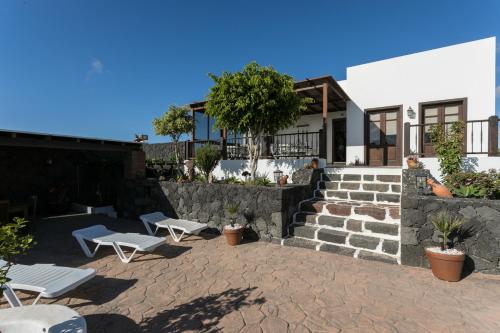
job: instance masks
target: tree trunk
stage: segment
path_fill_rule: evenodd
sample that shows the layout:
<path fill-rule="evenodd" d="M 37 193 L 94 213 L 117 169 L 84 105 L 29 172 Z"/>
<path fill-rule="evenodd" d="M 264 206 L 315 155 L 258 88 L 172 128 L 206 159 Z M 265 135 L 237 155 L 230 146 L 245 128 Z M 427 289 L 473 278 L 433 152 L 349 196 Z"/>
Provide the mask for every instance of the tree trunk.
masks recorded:
<path fill-rule="evenodd" d="M 259 132 L 259 134 L 252 134 L 251 132 L 251 136 L 249 139 L 248 146 L 249 154 L 250 166 L 250 171 L 251 179 L 255 181 L 258 161 L 261 151 L 261 146 L 262 136 Z"/>
<path fill-rule="evenodd" d="M 179 175 L 180 173 L 179 167 L 180 161 L 178 145 L 178 140 L 174 140 L 174 146 L 175 164 L 176 164 L 175 166 L 176 174 Z"/>

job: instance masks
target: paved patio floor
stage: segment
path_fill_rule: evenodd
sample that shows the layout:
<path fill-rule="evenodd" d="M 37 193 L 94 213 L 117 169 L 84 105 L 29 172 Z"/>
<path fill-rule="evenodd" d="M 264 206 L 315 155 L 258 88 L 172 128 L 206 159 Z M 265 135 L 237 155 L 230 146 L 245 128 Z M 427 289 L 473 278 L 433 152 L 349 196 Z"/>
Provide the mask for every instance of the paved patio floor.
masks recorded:
<path fill-rule="evenodd" d="M 112 250 L 103 250 L 93 259 L 86 259 L 71 235 L 72 229 L 100 222 L 115 230 L 144 232 L 143 225 L 136 221 L 114 220 L 103 217 L 75 216 L 40 222 L 36 234 L 38 245 L 23 259 L 24 263 L 44 262 L 77 267 L 91 267 L 97 270 L 98 276 L 58 300 L 42 299 L 41 304 L 54 302 L 70 306 L 86 317 L 90 333 L 105 332 L 309 332 L 500 332 L 500 278 L 493 276 L 473 274 L 458 283 L 445 283 L 434 278 L 429 270 L 358 260 L 352 258 L 259 242 L 245 244 L 232 248 L 226 245 L 223 237 L 191 237 L 180 243 L 175 243 L 168 237 L 168 244 L 151 254 L 140 255 L 130 264 L 122 264 Z M 28 302 L 30 295 L 21 294 L 24 302 Z M 0 307 L 7 307 L 4 301 Z"/>

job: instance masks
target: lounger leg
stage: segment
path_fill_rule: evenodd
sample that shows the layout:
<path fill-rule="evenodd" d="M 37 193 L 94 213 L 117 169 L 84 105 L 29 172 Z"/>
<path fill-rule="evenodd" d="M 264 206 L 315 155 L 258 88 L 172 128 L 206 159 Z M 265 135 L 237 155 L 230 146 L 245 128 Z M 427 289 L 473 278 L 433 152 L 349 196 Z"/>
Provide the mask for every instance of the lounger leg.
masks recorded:
<path fill-rule="evenodd" d="M 178 235 L 177 237 L 177 233 L 176 235 L 174 228 L 171 228 L 173 227 L 167 225 L 167 228 L 172 237 L 175 242 L 180 242 L 184 234 L 184 230 L 179 237 Z"/>
<path fill-rule="evenodd" d="M 129 263 L 132 259 L 134 255 L 137 251 L 137 249 L 135 249 L 129 257 L 126 256 L 120 246 L 114 242 L 112 243 L 113 247 L 117 253 L 120 259 L 123 263 Z"/>
<path fill-rule="evenodd" d="M 154 236 L 154 235 L 156 232 L 156 230 L 153 234 L 153 230 L 152 232 L 150 225 L 149 227 L 149 222 L 145 221 L 142 221 L 149 235 Z"/>
<path fill-rule="evenodd" d="M 39 293 L 39 294 L 36 298 L 32 304 L 33 305 L 34 305 L 39 301 L 41 297 L 41 293 Z"/>
<path fill-rule="evenodd" d="M 96 249 L 95 247 L 94 251 L 90 251 L 90 250 L 84 239 L 80 238 L 81 237 L 76 237 L 76 238 L 82 249 L 85 255 L 90 258 L 93 258 L 98 250 L 100 246 L 100 244 L 97 244 Z"/>
<path fill-rule="evenodd" d="M 8 286 L 3 286 L 3 294 L 7 301 L 11 307 L 21 307 L 22 305 L 21 301 L 19 299 L 15 293 L 13 289 L 12 289 Z"/>

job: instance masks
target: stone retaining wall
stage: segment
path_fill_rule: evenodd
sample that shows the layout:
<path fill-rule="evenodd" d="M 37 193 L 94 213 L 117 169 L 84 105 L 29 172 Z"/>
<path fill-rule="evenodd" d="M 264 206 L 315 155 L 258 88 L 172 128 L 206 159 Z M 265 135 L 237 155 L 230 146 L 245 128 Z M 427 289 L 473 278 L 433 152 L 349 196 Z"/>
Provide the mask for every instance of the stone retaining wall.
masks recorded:
<path fill-rule="evenodd" d="M 144 143 L 142 144 L 142 148 L 145 153 L 147 159 L 161 159 L 168 160 L 175 152 L 175 146 L 173 142 L 167 143 L 156 143 L 152 144 Z M 179 143 L 179 152 L 182 159 L 188 159 L 188 142 L 183 141 Z"/>
<path fill-rule="evenodd" d="M 269 240 L 276 238 L 282 238 L 286 233 L 287 227 L 292 221 L 293 215 L 298 208 L 299 202 L 311 196 L 313 191 L 312 182 L 319 177 L 320 170 L 310 171 L 308 182 L 306 177 L 300 178 L 304 184 L 287 185 L 283 189 L 276 186 L 249 186 L 237 184 L 177 183 L 152 180 L 140 180 L 128 181 L 123 185 L 122 198 L 118 211 L 125 216 L 135 217 L 141 214 L 156 211 L 162 211 L 170 216 L 198 221 L 206 223 L 211 227 L 221 230 L 223 226 L 230 223 L 230 216 L 226 210 L 227 205 L 240 204 L 236 222 L 248 225 L 248 234 L 252 234 L 257 238 Z"/>
<path fill-rule="evenodd" d="M 441 211 L 445 211 L 452 215 L 462 217 L 466 221 L 462 227 L 465 232 L 462 236 L 454 238 L 458 243 L 456 247 L 464 251 L 467 255 L 465 266 L 466 272 L 475 271 L 494 274 L 500 274 L 500 201 L 496 200 L 465 199 L 461 198 L 444 199 L 426 195 L 419 195 L 414 192 L 403 192 L 401 207 L 402 211 L 401 222 L 401 258 L 402 264 L 413 266 L 430 267 L 424 252 L 425 247 L 439 245 L 438 233 L 434 228 L 431 221 L 432 217 Z"/>

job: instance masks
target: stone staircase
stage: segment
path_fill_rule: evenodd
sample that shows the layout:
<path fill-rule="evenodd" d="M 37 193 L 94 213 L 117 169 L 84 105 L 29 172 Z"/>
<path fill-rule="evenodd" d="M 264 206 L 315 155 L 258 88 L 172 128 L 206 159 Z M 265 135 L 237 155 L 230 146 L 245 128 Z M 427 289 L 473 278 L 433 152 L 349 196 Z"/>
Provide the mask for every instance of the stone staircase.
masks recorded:
<path fill-rule="evenodd" d="M 289 226 L 289 236 L 282 240 L 282 245 L 314 249 L 318 251 L 327 251 L 358 258 L 381 261 L 391 263 L 400 263 L 400 206 L 401 184 L 401 168 L 346 168 L 342 169 L 326 168 L 316 188 L 313 198 L 300 203 L 298 212 L 294 214 L 293 223 Z"/>

